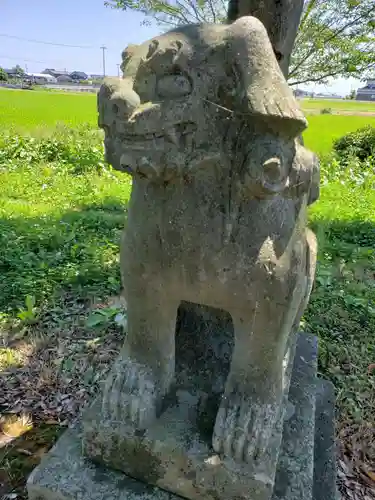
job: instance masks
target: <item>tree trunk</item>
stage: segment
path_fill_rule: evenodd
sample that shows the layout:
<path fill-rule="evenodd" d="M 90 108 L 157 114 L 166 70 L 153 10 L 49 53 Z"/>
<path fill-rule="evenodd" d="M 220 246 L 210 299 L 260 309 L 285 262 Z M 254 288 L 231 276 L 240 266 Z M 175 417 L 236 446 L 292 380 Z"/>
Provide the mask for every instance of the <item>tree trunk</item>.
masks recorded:
<path fill-rule="evenodd" d="M 294 44 L 300 21 L 303 8 L 304 0 L 229 0 L 227 20 L 230 23 L 243 16 L 251 15 L 259 19 L 263 23 L 267 30 L 276 56 L 285 77 L 288 77 L 288 70 L 290 62 L 290 58 Z"/>

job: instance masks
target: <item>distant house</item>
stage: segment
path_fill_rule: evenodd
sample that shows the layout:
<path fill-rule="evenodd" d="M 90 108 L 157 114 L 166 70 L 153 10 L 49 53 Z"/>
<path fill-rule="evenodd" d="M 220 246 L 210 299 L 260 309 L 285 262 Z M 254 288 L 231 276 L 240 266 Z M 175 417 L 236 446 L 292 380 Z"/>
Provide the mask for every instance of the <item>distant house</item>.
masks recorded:
<path fill-rule="evenodd" d="M 103 74 L 92 74 L 89 76 L 90 80 L 102 80 L 103 78 Z"/>
<path fill-rule="evenodd" d="M 41 84 L 52 83 L 57 83 L 57 79 L 54 77 L 48 74 L 38 73 L 26 73 L 26 75 L 32 82 Z"/>
<path fill-rule="evenodd" d="M 73 79 L 71 80 L 79 81 L 84 80 L 88 80 L 88 76 L 86 73 L 79 71 L 72 71 L 69 76 Z"/>
<path fill-rule="evenodd" d="M 57 83 L 73 83 L 74 80 L 69 76 L 71 75 L 60 75 L 56 77 Z"/>
<path fill-rule="evenodd" d="M 10 69 L 4 69 L 5 73 L 7 73 L 8 77 L 11 78 L 19 78 L 20 76 L 16 68 L 12 68 Z"/>
<path fill-rule="evenodd" d="M 307 97 L 311 97 L 311 92 L 306 91 L 302 89 L 298 89 L 293 90 L 295 97 L 300 98 Z"/>
<path fill-rule="evenodd" d="M 51 76 L 55 76 L 55 71 L 56 70 L 47 68 L 41 72 L 43 73 L 41 74 L 47 74 Z"/>
<path fill-rule="evenodd" d="M 368 80 L 365 87 L 361 88 L 357 90 L 356 99 L 356 100 L 365 101 L 375 101 L 375 79 L 373 80 Z"/>
<path fill-rule="evenodd" d="M 47 68 L 41 72 L 43 73 L 41 74 L 47 74 L 56 78 L 60 76 L 70 76 L 70 73 L 71 72 L 58 70 Z"/>

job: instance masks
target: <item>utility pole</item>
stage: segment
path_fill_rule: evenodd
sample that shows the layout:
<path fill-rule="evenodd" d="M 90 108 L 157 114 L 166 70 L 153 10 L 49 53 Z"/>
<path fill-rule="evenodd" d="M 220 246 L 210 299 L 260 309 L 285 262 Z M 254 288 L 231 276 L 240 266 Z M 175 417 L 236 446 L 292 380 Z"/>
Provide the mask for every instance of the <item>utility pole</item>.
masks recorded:
<path fill-rule="evenodd" d="M 106 48 L 104 45 L 100 47 L 102 51 L 103 70 L 103 77 L 107 76 L 106 75 L 105 58 L 105 50 L 107 50 L 107 46 Z"/>
<path fill-rule="evenodd" d="M 118 72 L 118 76 L 120 79 L 120 64 L 117 64 Z"/>

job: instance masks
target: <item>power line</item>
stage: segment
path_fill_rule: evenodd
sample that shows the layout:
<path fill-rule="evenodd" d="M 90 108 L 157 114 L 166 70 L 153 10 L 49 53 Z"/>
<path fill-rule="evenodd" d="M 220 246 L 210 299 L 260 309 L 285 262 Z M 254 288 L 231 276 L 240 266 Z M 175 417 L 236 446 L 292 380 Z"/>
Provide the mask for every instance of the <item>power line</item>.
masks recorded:
<path fill-rule="evenodd" d="M 67 47 L 73 48 L 90 49 L 96 49 L 99 47 L 93 46 L 71 45 L 70 44 L 58 43 L 47 41 L 43 41 L 34 39 L 30 39 L 17 36 L 13 35 L 5 34 L 0 33 L 0 36 L 3 37 L 15 39 L 28 42 L 49 45 Z"/>
<path fill-rule="evenodd" d="M 34 63 L 51 65 L 53 63 L 49 62 L 36 60 L 30 59 L 26 59 L 21 56 L 17 57 L 11 57 L 4 55 L 0 54 L 0 59 L 4 59 L 17 61 L 30 62 Z"/>

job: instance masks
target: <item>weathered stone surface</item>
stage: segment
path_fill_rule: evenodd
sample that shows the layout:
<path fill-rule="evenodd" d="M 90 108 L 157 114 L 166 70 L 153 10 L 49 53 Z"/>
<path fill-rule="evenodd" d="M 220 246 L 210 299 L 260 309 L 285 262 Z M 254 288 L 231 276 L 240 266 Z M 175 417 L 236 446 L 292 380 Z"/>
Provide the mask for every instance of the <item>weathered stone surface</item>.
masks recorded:
<path fill-rule="evenodd" d="M 311 418 L 314 409 L 311 403 L 311 389 L 315 387 L 312 381 L 315 377 L 316 359 L 316 351 L 314 338 L 300 335 L 290 392 L 293 397 L 293 406 L 294 412 L 285 423 L 282 451 L 279 460 L 274 499 L 281 500 L 311 500 L 312 484 L 312 477 L 314 477 L 314 500 L 334 500 L 336 492 L 335 485 L 335 461 L 333 443 L 333 396 L 332 385 L 324 381 L 317 381 L 317 391 L 314 472 L 312 476 L 311 458 L 314 437 L 309 431 L 314 427 Z M 68 430 L 33 473 L 28 482 L 29 500 L 104 500 L 115 498 L 121 500 L 178 500 L 180 497 L 167 493 L 161 489 L 149 487 L 144 481 L 138 482 L 121 473 L 95 465 L 92 461 L 82 456 L 80 444 L 81 436 L 78 430 Z M 207 445 L 201 437 L 195 440 L 194 432 L 190 428 L 186 434 L 187 414 L 183 415 L 184 403 L 180 410 L 183 418 L 179 420 L 175 417 L 172 432 L 162 429 L 164 436 L 160 434 L 158 438 L 162 446 L 165 437 L 172 452 L 170 462 L 177 456 L 173 446 L 192 450 L 194 456 L 197 460 L 201 451 L 202 457 L 206 456 Z M 129 464 L 133 459 L 139 468 L 142 462 L 150 482 L 154 482 L 160 472 L 161 462 L 151 460 L 144 454 L 141 461 L 136 461 L 134 456 L 124 454 L 124 458 Z M 185 487 L 189 484 L 191 494 L 196 498 L 197 491 L 193 483 L 203 469 L 196 471 L 187 460 L 183 459 L 178 463 L 188 467 L 184 474 L 191 467 L 186 477 Z M 169 480 L 181 481 L 181 471 L 177 472 L 179 479 L 175 477 L 177 465 L 170 463 Z M 212 470 L 219 465 L 221 460 L 211 455 L 211 464 Z M 192 401 L 186 401 L 185 411 L 191 413 Z M 180 442 L 171 443 L 171 439 L 175 434 Z M 303 438 L 304 422 L 308 431 L 305 439 Z M 212 490 L 206 498 L 217 498 Z M 106 438 L 110 440 L 112 432 L 110 428 Z M 312 441 L 306 443 L 307 435 Z"/>
<path fill-rule="evenodd" d="M 115 421 L 103 418 L 100 400 L 84 415 L 84 436 L 83 440 L 85 453 L 99 463 L 122 470 L 130 475 L 186 497 L 199 499 L 216 497 L 253 499 L 255 493 L 260 498 L 268 498 L 272 492 L 275 466 L 277 461 L 277 452 L 280 446 L 281 433 L 276 433 L 270 444 L 267 457 L 258 464 L 237 463 L 231 459 L 220 457 L 213 451 L 211 438 L 216 416 L 229 370 L 234 341 L 233 325 L 230 316 L 222 311 L 220 323 L 204 318 L 193 328 L 181 323 L 176 333 L 176 378 L 174 396 L 165 402 L 166 407 L 158 419 L 147 429 L 141 432 L 134 432 L 134 428 L 119 420 Z"/>
<path fill-rule="evenodd" d="M 316 400 L 315 442 L 314 486 L 313 489 L 313 500 L 339 500 L 339 495 L 336 480 L 336 460 L 335 437 L 335 393 L 333 384 L 325 380 L 319 379 L 317 383 Z"/>
<path fill-rule="evenodd" d="M 128 332 L 124 347 L 106 383 L 102 405 L 103 419 L 134 430 L 125 436 L 144 430 L 146 436 L 157 423 L 165 397 L 170 395 L 175 377 L 175 332 L 176 314 L 181 301 L 195 302 L 227 311 L 232 317 L 235 338 L 230 367 L 212 433 L 212 446 L 215 451 L 238 465 L 248 464 L 248 470 L 264 469 L 272 482 L 281 435 L 284 394 L 287 386 L 285 358 L 291 332 L 309 296 L 315 262 L 315 238 L 306 229 L 306 206 L 318 197 L 319 169 L 315 157 L 298 143 L 297 138 L 307 124 L 279 67 L 265 29 L 256 18 L 243 18 L 230 25 L 197 25 L 180 28 L 124 52 L 124 79 L 105 82 L 98 96 L 99 124 L 104 128 L 107 159 L 118 169 L 130 172 L 134 179 L 126 229 L 122 246 L 121 267 L 128 308 Z"/>
<path fill-rule="evenodd" d="M 304 0 L 236 0 L 229 0 L 228 5 L 228 21 L 232 22 L 241 17 L 250 15 L 260 19 L 266 28 L 276 56 L 280 66 L 285 76 L 287 77 L 290 59 L 299 25 L 301 16 L 303 10 Z"/>
<path fill-rule="evenodd" d="M 293 414 L 285 422 L 283 432 L 283 441 L 278 464 L 275 489 L 273 495 L 273 500 L 311 500 L 313 492 L 314 450 L 315 420 L 315 405 L 317 374 L 317 338 L 309 335 L 300 335 L 298 342 L 295 356 L 291 382 L 288 399 L 294 410 Z"/>
<path fill-rule="evenodd" d="M 28 479 L 27 488 L 29 500 L 181 500 L 180 498 L 161 490 L 130 478 L 121 473 L 94 465 L 91 461 L 83 456 L 81 450 L 81 436 L 79 430 L 69 430 L 61 437 L 51 451 L 43 458 L 41 463 L 33 472 Z"/>
<path fill-rule="evenodd" d="M 176 336 L 177 391 L 169 406 L 151 426 L 142 432 L 134 433 L 134 429 L 120 421 L 107 420 L 102 418 L 100 400 L 84 415 L 84 452 L 99 463 L 119 469 L 132 476 L 189 498 L 204 499 L 212 496 L 216 498 L 237 499 L 270 498 L 274 485 L 274 478 L 280 443 L 281 433 L 275 433 L 267 451 L 261 461 L 242 464 L 215 453 L 210 442 L 216 413 L 225 384 L 233 341 L 233 330 L 229 317 L 226 317 L 227 329 L 217 330 L 217 324 L 202 321 L 198 330 L 179 329 Z M 295 412 L 284 428 L 288 441 L 282 449 L 282 455 L 279 460 L 283 467 L 284 489 L 288 488 L 290 482 L 303 483 L 300 474 L 311 473 L 308 481 L 312 481 L 314 414 L 313 396 L 316 373 L 316 355 L 314 338 L 300 335 L 293 371 L 290 403 Z M 295 478 L 294 473 L 297 467 L 299 473 Z"/>

